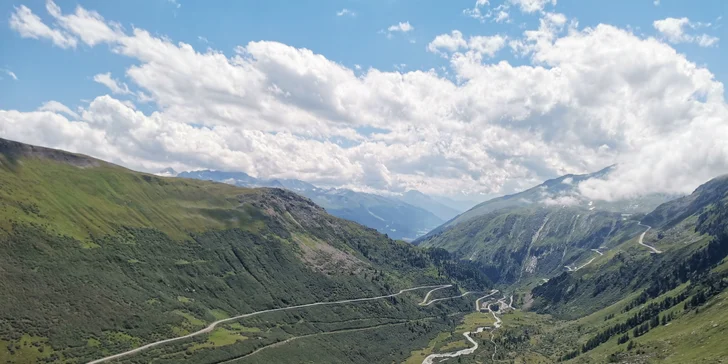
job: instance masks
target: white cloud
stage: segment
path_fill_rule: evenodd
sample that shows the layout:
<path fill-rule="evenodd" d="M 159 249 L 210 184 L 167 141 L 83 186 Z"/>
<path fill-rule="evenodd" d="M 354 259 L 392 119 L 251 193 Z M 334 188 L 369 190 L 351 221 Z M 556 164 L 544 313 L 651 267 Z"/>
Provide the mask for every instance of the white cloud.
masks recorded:
<path fill-rule="evenodd" d="M 340 16 L 345 16 L 356 17 L 357 13 L 346 8 L 344 8 L 336 13 L 337 16 L 342 17 Z"/>
<path fill-rule="evenodd" d="M 9 23 L 11 29 L 15 30 L 21 37 L 39 39 L 43 38 L 51 40 L 54 45 L 63 48 L 75 48 L 77 44 L 77 40 L 73 37 L 62 31 L 57 29 L 52 29 L 42 22 L 38 16 L 32 13 L 30 9 L 23 5 L 15 9 L 15 12 L 11 15 Z"/>
<path fill-rule="evenodd" d="M 654 0 L 653 3 L 655 6 L 659 6 L 661 1 L 659 0 Z"/>
<path fill-rule="evenodd" d="M 489 1 L 485 0 L 477 0 L 473 8 L 464 9 L 462 14 L 478 20 L 484 22 L 488 19 L 497 23 L 510 23 L 510 15 L 508 12 L 512 3 L 505 2 L 491 9 Z"/>
<path fill-rule="evenodd" d="M 93 46 L 99 43 L 106 42 L 119 38 L 121 35 L 121 27 L 115 23 L 107 23 L 101 15 L 94 11 L 90 11 L 78 6 L 74 14 L 62 15 L 61 10 L 52 0 L 47 0 L 46 5 L 46 9 L 51 16 L 55 18 L 59 25 L 69 32 L 75 35 L 88 45 Z"/>
<path fill-rule="evenodd" d="M 268 40 L 239 45 L 234 56 L 212 49 L 201 51 L 186 43 L 169 40 L 138 28 L 127 31 L 80 7 L 73 17 L 55 14 L 57 31 L 133 60 L 126 71 L 127 88 L 116 83 L 120 90 L 139 89 L 156 111 L 143 112 L 111 96 L 98 96 L 71 120 L 59 110 L 32 111 L 0 110 L 0 135 L 12 139 L 85 153 L 141 170 L 155 172 L 170 166 L 177 170 L 204 168 L 245 171 L 257 176 L 298 178 L 321 184 L 375 191 L 403 192 L 410 188 L 437 194 L 502 194 L 533 185 L 555 175 L 590 172 L 618 162 L 618 167 L 607 180 L 578 186 L 585 195 L 607 199 L 650 192 L 687 192 L 710 177 L 728 171 L 728 128 L 723 86 L 708 69 L 692 62 L 666 43 L 605 24 L 580 30 L 560 13 L 543 13 L 538 29 L 526 30 L 520 38 L 508 38 L 527 59 L 520 65 L 488 60 L 507 40 L 499 35 L 465 37 L 458 31 L 434 38 L 427 49 L 449 56 L 448 78 L 423 70 L 387 72 L 373 68 L 358 72 L 311 51 Z M 81 20 L 95 23 L 93 28 L 79 27 Z"/>
<path fill-rule="evenodd" d="M 401 32 L 406 33 L 411 31 L 415 29 L 414 28 L 408 21 L 404 22 L 400 22 L 387 28 L 388 32 Z"/>
<path fill-rule="evenodd" d="M 676 43 L 687 42 L 691 40 L 685 33 L 684 30 L 685 26 L 689 26 L 690 22 L 688 18 L 685 17 L 681 18 L 667 18 L 662 20 L 658 20 L 653 22 L 653 26 L 661 33 L 666 37 L 669 42 Z"/>
<path fill-rule="evenodd" d="M 93 80 L 98 83 L 102 84 L 109 88 L 114 94 L 132 94 L 128 87 L 125 83 L 120 83 L 116 80 L 111 77 L 110 73 L 105 73 L 103 74 L 98 74 L 94 76 Z"/>
<path fill-rule="evenodd" d="M 483 9 L 487 6 L 489 6 L 489 0 L 477 0 L 473 8 L 471 9 L 464 9 L 463 12 L 465 15 L 484 22 L 487 18 L 491 16 L 490 12 L 483 13 Z"/>
<path fill-rule="evenodd" d="M 469 38 L 468 45 L 469 49 L 481 55 L 484 55 L 490 58 L 494 56 L 496 52 L 503 48 L 505 44 L 506 38 L 499 35 L 493 36 L 473 36 Z"/>
<path fill-rule="evenodd" d="M 498 12 L 494 18 L 495 23 L 509 22 L 509 13 L 505 11 L 502 10 Z"/>
<path fill-rule="evenodd" d="M 695 37 L 695 41 L 699 46 L 704 47 L 711 47 L 717 44 L 719 40 L 719 38 L 705 34 L 701 34 L 701 35 Z"/>
<path fill-rule="evenodd" d="M 542 204 L 550 206 L 573 206 L 580 205 L 581 201 L 578 196 L 563 195 L 565 196 L 547 197 L 540 201 Z"/>
<path fill-rule="evenodd" d="M 181 4 L 177 1 L 179 0 L 168 0 L 168 2 L 175 6 L 177 9 L 181 8 Z"/>
<path fill-rule="evenodd" d="M 553 41 L 564 29 L 567 19 L 562 13 L 552 13 L 548 12 L 543 14 L 539 22 L 539 28 L 536 30 L 528 30 L 523 33 L 524 37 L 521 39 L 512 40 L 510 43 L 511 48 L 516 52 L 522 55 L 527 55 L 540 48 L 550 47 Z"/>
<path fill-rule="evenodd" d="M 702 47 L 710 47 L 715 45 L 719 40 L 719 38 L 705 34 L 697 35 L 688 34 L 685 28 L 695 29 L 705 27 L 710 27 L 711 23 L 692 22 L 686 17 L 681 18 L 670 18 L 654 21 L 653 25 L 656 30 L 663 35 L 668 42 L 677 44 L 680 43 L 695 43 Z"/>
<path fill-rule="evenodd" d="M 0 71 L 4 72 L 5 73 L 12 78 L 12 79 L 17 81 L 18 79 L 17 75 L 15 73 L 8 69 L 0 69 Z"/>
<path fill-rule="evenodd" d="M 79 118 L 79 115 L 63 104 L 57 101 L 52 100 L 45 103 L 40 107 L 39 106 L 38 111 L 47 111 L 57 113 L 63 113 L 70 116 L 74 118 Z"/>
<path fill-rule="evenodd" d="M 387 38 L 390 39 L 392 38 L 394 33 L 399 32 L 406 34 L 415 29 L 408 21 L 406 22 L 400 22 L 389 27 L 385 30 L 384 28 L 377 33 L 386 35 Z M 415 43 L 415 39 L 410 39 L 410 43 Z"/>
<path fill-rule="evenodd" d="M 506 38 L 500 35 L 490 36 L 472 36 L 466 41 L 461 32 L 457 30 L 453 30 L 450 34 L 442 34 L 437 36 L 427 46 L 428 51 L 439 54 L 445 57 L 450 53 L 456 52 L 462 49 L 470 50 L 474 55 L 492 57 L 505 45 Z"/>
<path fill-rule="evenodd" d="M 440 53 L 444 51 L 454 52 L 462 48 L 467 48 L 467 43 L 463 36 L 462 32 L 457 30 L 453 30 L 450 34 L 443 34 L 436 36 L 434 40 L 427 45 L 427 50 L 433 53 Z"/>
<path fill-rule="evenodd" d="M 546 6 L 546 5 L 550 4 L 555 6 L 557 4 L 557 0 L 509 0 L 510 3 L 514 5 L 519 7 L 523 12 L 527 13 L 542 12 Z"/>

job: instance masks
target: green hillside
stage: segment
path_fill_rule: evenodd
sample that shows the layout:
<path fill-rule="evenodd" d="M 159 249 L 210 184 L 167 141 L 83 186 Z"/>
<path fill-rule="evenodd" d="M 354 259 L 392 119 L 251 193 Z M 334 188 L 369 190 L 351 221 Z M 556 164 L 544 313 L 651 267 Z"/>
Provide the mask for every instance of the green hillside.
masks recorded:
<path fill-rule="evenodd" d="M 634 224 L 627 222 L 618 229 L 626 238 L 612 240 L 592 262 L 575 271 L 566 271 L 541 281 L 534 280 L 502 287 L 516 296 L 514 305 L 519 309 L 502 314 L 503 327 L 490 333 L 475 335 L 482 345 L 473 354 L 457 358 L 462 363 L 481 363 L 491 360 L 521 363 L 723 363 L 728 355 L 728 349 L 722 343 L 728 328 L 728 215 L 728 179 L 721 177 L 710 181 L 697 189 L 692 195 L 663 204 L 641 220 L 653 224 L 640 240 L 648 226 L 642 225 L 633 235 Z M 421 350 L 428 352 L 438 347 L 464 347 L 463 337 L 459 335 L 437 337 Z M 463 323 L 479 321 L 490 316 L 483 313 L 474 313 Z M 496 220 L 503 214 L 497 214 L 485 227 L 506 225 Z M 473 330 L 478 324 L 460 326 L 460 332 Z M 660 253 L 654 253 L 648 246 L 654 247 Z"/>
<path fill-rule="evenodd" d="M 0 288 L 8 294 L 0 295 L 0 362 L 85 362 L 147 343 L 196 331 L 212 321 L 242 313 L 336 299 L 379 296 L 417 285 L 453 282 L 470 289 L 483 289 L 490 284 L 476 264 L 455 261 L 390 239 L 372 229 L 330 216 L 309 200 L 281 189 L 245 189 L 218 183 L 155 176 L 139 173 L 81 155 L 0 140 Z M 375 362 L 407 348 L 455 323 L 441 318 L 458 311 L 458 305 L 421 308 L 416 305 L 423 292 L 413 292 L 399 298 L 327 310 L 304 310 L 274 317 L 227 324 L 209 334 L 124 360 L 158 360 L 160 355 L 170 362 L 211 362 L 247 355 L 262 345 L 299 335 L 333 332 L 318 339 L 325 341 L 339 330 L 357 330 L 356 335 L 377 334 L 382 350 L 370 350 L 358 357 Z M 342 362 L 335 352 L 322 362 Z M 401 330 L 422 334 L 406 339 Z M 244 340 L 254 335 L 256 341 Z"/>
<path fill-rule="evenodd" d="M 565 266 L 578 267 L 599 254 L 592 249 L 604 251 L 632 237 L 643 230 L 634 219 L 628 219 L 617 213 L 576 208 L 546 207 L 522 207 L 498 210 L 460 223 L 433 234 L 418 242 L 419 246 L 443 248 L 463 259 L 474 260 L 492 267 L 491 278 L 503 284 L 508 284 L 531 280 L 541 281 L 541 279 L 557 275 L 566 270 Z"/>

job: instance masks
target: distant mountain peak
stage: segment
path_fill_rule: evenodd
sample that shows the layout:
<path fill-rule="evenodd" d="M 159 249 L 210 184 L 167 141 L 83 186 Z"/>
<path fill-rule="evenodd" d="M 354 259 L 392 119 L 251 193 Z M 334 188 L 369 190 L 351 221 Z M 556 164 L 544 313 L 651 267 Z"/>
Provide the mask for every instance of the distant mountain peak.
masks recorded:
<path fill-rule="evenodd" d="M 477 205 L 429 233 L 435 233 L 443 229 L 501 209 L 524 207 L 535 205 L 552 208 L 578 208 L 590 211 L 606 211 L 624 213 L 644 213 L 652 211 L 657 206 L 678 196 L 662 194 L 652 194 L 630 199 L 615 201 L 598 201 L 587 198 L 580 194 L 578 187 L 580 183 L 590 179 L 602 179 L 608 176 L 617 165 L 611 165 L 596 172 L 585 174 L 569 174 L 547 180 L 538 185 L 520 192 L 495 198 L 484 202 Z"/>
<path fill-rule="evenodd" d="M 319 188 L 312 184 L 301 180 L 280 178 L 269 179 L 255 178 L 243 172 L 224 172 L 205 170 L 178 173 L 178 177 L 191 178 L 221 182 L 244 187 L 269 187 L 285 189 L 309 198 L 333 215 L 361 223 L 397 239 L 411 240 L 426 233 L 433 228 L 441 224 L 445 219 L 441 218 L 430 209 L 395 198 L 382 196 L 343 188 Z M 423 194 L 410 194 L 420 200 L 425 200 L 430 198 Z M 455 211 L 452 216 L 456 215 L 459 211 Z"/>
<path fill-rule="evenodd" d="M 173 177 L 177 176 L 178 173 L 171 167 L 168 167 L 161 170 L 157 173 L 156 174 L 160 176 L 167 177 Z"/>

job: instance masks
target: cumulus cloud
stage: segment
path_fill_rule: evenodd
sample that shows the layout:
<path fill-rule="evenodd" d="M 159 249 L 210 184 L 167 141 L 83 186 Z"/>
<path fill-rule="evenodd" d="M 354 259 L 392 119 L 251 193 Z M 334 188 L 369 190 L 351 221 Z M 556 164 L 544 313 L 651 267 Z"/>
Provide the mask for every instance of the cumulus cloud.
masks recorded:
<path fill-rule="evenodd" d="M 57 25 L 44 35 L 59 31 L 92 47 L 101 45 L 132 61 L 125 74 L 128 85 L 147 97 L 156 111 L 144 112 L 112 96 L 98 96 L 74 116 L 59 108 L 34 111 L 0 110 L 0 135 L 21 141 L 85 153 L 138 169 L 155 172 L 167 167 L 182 170 L 195 169 L 242 170 L 264 178 L 298 178 L 320 184 L 374 191 L 402 192 L 411 189 L 438 194 L 499 194 L 512 192 L 561 174 L 591 172 L 618 162 L 618 166 L 605 180 L 579 185 L 580 192 L 590 198 L 606 200 L 650 192 L 687 192 L 711 177 L 728 171 L 728 147 L 721 142 L 728 138 L 727 114 L 723 86 L 708 69 L 696 64 L 664 42 L 609 25 L 579 29 L 561 14 L 542 12 L 538 29 L 529 29 L 509 44 L 527 59 L 518 66 L 505 61 L 488 61 L 507 41 L 499 35 L 476 35 L 466 38 L 454 30 L 426 48 L 447 55 L 452 78 L 421 70 L 387 72 L 373 68 L 356 71 L 307 49 L 269 41 L 250 42 L 238 47 L 232 56 L 210 48 L 204 51 L 137 28 L 129 31 L 82 7 L 67 15 L 55 7 L 48 8 Z"/>
<path fill-rule="evenodd" d="M 493 57 L 505 44 L 506 38 L 500 35 L 488 36 L 472 36 L 466 41 L 461 31 L 454 30 L 449 34 L 442 34 L 435 37 L 427 46 L 428 51 L 439 54 L 445 57 L 450 53 L 456 52 L 462 49 L 465 49 L 479 56 Z"/>
<path fill-rule="evenodd" d="M 495 53 L 502 49 L 505 44 L 506 38 L 499 35 L 493 36 L 473 36 L 469 38 L 468 45 L 469 49 L 481 55 L 484 55 L 488 57 L 493 57 Z"/>
<path fill-rule="evenodd" d="M 11 15 L 9 23 L 11 29 L 15 30 L 21 37 L 39 39 L 43 38 L 51 40 L 54 45 L 63 48 L 75 48 L 77 44 L 77 40 L 65 32 L 57 29 L 53 29 L 43 23 L 41 19 L 31 11 L 28 7 L 22 5 L 19 7 L 15 8 L 15 12 Z"/>
<path fill-rule="evenodd" d="M 695 43 L 702 47 L 710 47 L 715 45 L 719 42 L 719 38 L 705 34 L 695 35 L 687 33 L 686 30 L 708 26 L 711 24 L 707 24 L 691 22 L 686 16 L 682 18 L 670 18 L 654 21 L 653 26 L 668 42 L 677 44 L 680 43 Z"/>
<path fill-rule="evenodd" d="M 107 22 L 101 15 L 94 11 L 89 11 L 79 6 L 76 9 L 75 13 L 67 15 L 63 15 L 59 6 L 55 4 L 52 0 L 47 0 L 46 5 L 46 10 L 58 23 L 64 30 L 73 34 L 89 46 L 93 46 L 99 43 L 106 42 L 117 38 L 121 36 L 121 29 L 119 25 L 115 23 Z"/>
<path fill-rule="evenodd" d="M 506 2 L 492 8 L 491 9 L 489 1 L 485 0 L 477 0 L 473 8 L 464 9 L 462 14 L 478 20 L 484 22 L 488 19 L 497 23 L 510 22 L 510 15 L 508 11 L 512 3 Z"/>
<path fill-rule="evenodd" d="M 496 23 L 509 22 L 510 22 L 510 17 L 509 13 L 503 10 L 501 10 L 495 15 L 494 20 Z"/>
<path fill-rule="evenodd" d="M 510 3 L 520 8 L 520 10 L 526 13 L 531 13 L 543 11 L 546 5 L 550 4 L 555 6 L 557 4 L 557 0 L 509 0 Z"/>
<path fill-rule="evenodd" d="M 547 48 L 552 45 L 554 40 L 559 34 L 563 32 L 567 19 L 565 15 L 560 13 L 554 13 L 546 12 L 539 21 L 539 28 L 536 30 L 528 30 L 523 33 L 523 38 L 510 41 L 511 48 L 517 53 L 523 55 L 527 55 L 537 50 Z"/>
<path fill-rule="evenodd" d="M 719 39 L 719 38 L 705 34 L 701 34 L 701 35 L 695 37 L 694 40 L 699 46 L 704 47 L 710 47 L 714 46 L 718 43 Z"/>
<path fill-rule="evenodd" d="M 131 92 L 128 87 L 125 83 L 121 83 L 111 77 L 110 73 L 106 73 L 102 74 L 98 74 L 93 77 L 93 80 L 96 82 L 106 86 L 115 94 L 130 94 Z"/>
<path fill-rule="evenodd" d="M 434 53 L 440 53 L 444 51 L 454 52 L 462 48 L 467 48 L 467 43 L 463 36 L 462 32 L 458 30 L 454 30 L 449 34 L 442 34 L 435 37 L 427 46 L 427 50 Z"/>
<path fill-rule="evenodd" d="M 63 113 L 74 118 L 79 118 L 79 115 L 75 112 L 74 112 L 69 108 L 65 105 L 57 101 L 52 100 L 45 103 L 38 108 L 38 111 L 47 111 L 57 113 Z"/>
<path fill-rule="evenodd" d="M 484 8 L 489 5 L 489 0 L 477 0 L 473 8 L 463 10 L 463 13 L 468 16 L 481 21 L 482 22 L 486 20 L 486 19 L 492 15 L 488 12 L 483 12 Z"/>
<path fill-rule="evenodd" d="M 415 29 L 414 28 L 408 21 L 404 22 L 400 22 L 389 27 L 386 29 L 390 32 L 401 32 L 406 33 L 411 31 Z"/>

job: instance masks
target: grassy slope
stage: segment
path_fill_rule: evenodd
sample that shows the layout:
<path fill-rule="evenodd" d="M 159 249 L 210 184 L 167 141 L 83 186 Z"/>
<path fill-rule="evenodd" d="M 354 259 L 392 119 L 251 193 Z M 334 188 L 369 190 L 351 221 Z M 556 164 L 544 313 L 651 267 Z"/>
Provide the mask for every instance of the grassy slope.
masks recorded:
<path fill-rule="evenodd" d="M 86 240 L 92 235 L 113 234 L 118 226 L 139 227 L 154 227 L 177 239 L 187 239 L 187 231 L 199 231 L 244 226 L 253 228 L 252 219 L 244 210 L 234 210 L 239 204 L 237 196 L 243 194 L 261 193 L 254 190 L 237 188 L 223 184 L 208 183 L 193 180 L 166 178 L 132 172 L 117 166 L 102 164 L 97 167 L 80 168 L 68 164 L 51 162 L 38 158 L 26 158 L 10 164 L 7 157 L 0 157 L 0 223 L 3 229 L 9 230 L 11 221 L 46 224 L 49 231 L 74 237 L 80 240 Z"/>
<path fill-rule="evenodd" d="M 616 335 L 596 348 L 569 361 L 575 363 L 634 362 L 687 363 L 699 362 L 716 363 L 728 356 L 728 347 L 722 344 L 728 327 L 728 296 L 722 292 L 697 309 L 684 310 L 684 300 L 663 312 L 659 315 L 672 314 L 676 317 L 666 325 L 661 325 L 640 336 L 635 338 L 631 329 L 627 333 L 636 346 L 631 350 L 627 349 L 628 343 L 618 344 L 617 339 L 620 335 Z M 688 288 L 688 284 L 684 284 L 676 288 L 629 310 L 625 310 L 629 302 L 636 298 L 636 293 L 627 296 L 618 302 L 575 321 L 562 321 L 552 329 L 545 327 L 544 335 L 551 338 L 547 345 L 535 345 L 528 349 L 538 352 L 551 352 L 551 360 L 556 361 L 561 356 L 583 344 L 599 332 L 634 315 L 642 308 L 652 303 L 657 303 L 668 297 L 674 297 Z M 713 271 L 723 270 L 728 267 L 728 263 L 724 263 Z"/>
<path fill-rule="evenodd" d="M 628 351 L 627 344 L 618 344 L 616 336 L 597 348 L 573 360 L 574 363 L 600 363 L 609 360 L 610 355 L 615 354 L 616 361 L 634 361 L 640 359 L 650 362 L 673 363 L 688 363 L 699 362 L 712 363 L 728 357 L 728 347 L 722 344 L 728 328 L 728 297 L 724 294 L 712 299 L 697 311 L 683 311 L 683 305 L 679 304 L 666 312 L 673 313 L 679 317 L 674 319 L 666 326 L 659 326 L 651 330 L 647 334 L 631 339 L 636 345 L 635 349 Z M 604 326 L 599 321 L 609 323 L 622 320 L 635 312 L 638 308 L 625 313 L 619 312 L 625 302 L 621 302 L 608 309 L 602 310 L 583 320 L 576 321 L 575 325 L 589 325 L 592 329 L 580 339 L 585 341 L 596 329 Z M 669 295 L 675 295 L 682 287 L 648 302 L 656 302 Z M 606 312 L 615 313 L 615 318 L 605 321 Z"/>

